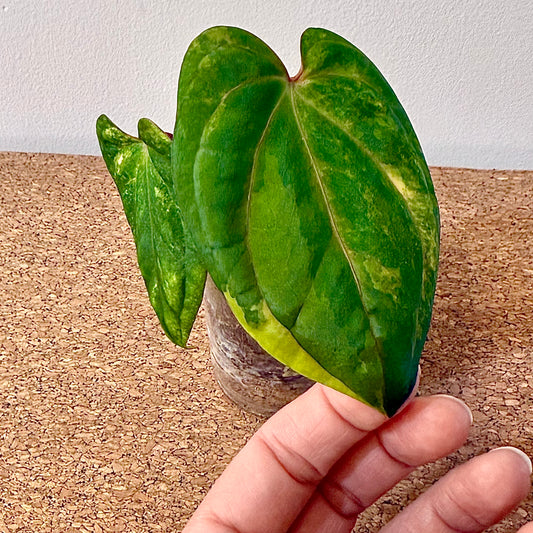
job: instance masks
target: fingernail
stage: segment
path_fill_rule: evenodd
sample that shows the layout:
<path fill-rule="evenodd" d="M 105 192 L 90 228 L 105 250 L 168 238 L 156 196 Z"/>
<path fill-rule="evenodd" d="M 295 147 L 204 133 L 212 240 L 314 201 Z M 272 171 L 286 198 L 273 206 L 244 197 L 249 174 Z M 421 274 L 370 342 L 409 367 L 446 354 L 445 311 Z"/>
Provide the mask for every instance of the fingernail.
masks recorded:
<path fill-rule="evenodd" d="M 473 421 L 473 416 L 472 412 L 465 402 L 453 396 L 445 394 L 435 394 L 437 395 L 433 395 L 433 397 L 439 397 L 446 398 L 452 400 L 461 405 L 468 414 L 470 421 L 470 425 L 472 425 Z"/>
<path fill-rule="evenodd" d="M 417 390 L 420 382 L 421 377 L 421 373 L 422 369 L 421 370 L 421 366 L 419 363 L 417 371 L 417 375 L 415 383 L 414 389 Z"/>
<path fill-rule="evenodd" d="M 526 463 L 529 470 L 529 472 L 530 476 L 533 472 L 533 467 L 532 462 L 528 455 L 526 453 L 519 449 L 515 447 L 511 446 L 505 446 L 497 448 L 490 450 L 490 452 L 489 453 L 500 450 L 508 450 L 513 452 L 517 454 Z"/>

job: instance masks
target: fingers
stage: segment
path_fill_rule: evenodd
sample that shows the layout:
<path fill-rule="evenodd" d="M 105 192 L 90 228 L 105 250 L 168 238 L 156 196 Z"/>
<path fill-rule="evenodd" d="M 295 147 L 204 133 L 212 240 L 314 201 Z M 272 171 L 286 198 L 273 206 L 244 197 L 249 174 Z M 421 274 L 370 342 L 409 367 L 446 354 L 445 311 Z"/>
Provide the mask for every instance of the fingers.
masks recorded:
<path fill-rule="evenodd" d="M 350 532 L 358 514 L 418 466 L 449 454 L 460 446 L 466 440 L 471 423 L 471 414 L 467 407 L 460 401 L 448 396 L 418 397 L 411 402 L 396 416 L 352 448 L 335 466 L 330 473 L 321 483 L 318 490 L 290 530 L 300 532 L 309 531 Z"/>
<path fill-rule="evenodd" d="M 501 448 L 475 458 L 450 472 L 383 528 L 381 533 L 404 531 L 418 531 L 446 533 L 471 533 L 484 531 L 488 527 L 498 522 L 526 497 L 530 489 L 531 464 L 524 453 L 512 448 Z M 525 526 L 523 533 L 531 531 L 531 526 Z"/>
<path fill-rule="evenodd" d="M 533 522 L 530 522 L 522 527 L 517 533 L 533 533 Z"/>
<path fill-rule="evenodd" d="M 348 450 L 387 420 L 386 416 L 354 399 L 321 385 L 316 385 L 268 420 L 230 464 L 208 494 L 185 529 L 187 533 L 208 531 L 212 532 L 237 531 L 244 533 L 252 530 L 272 533 L 286 531 L 313 493 L 317 485 L 332 467 Z"/>

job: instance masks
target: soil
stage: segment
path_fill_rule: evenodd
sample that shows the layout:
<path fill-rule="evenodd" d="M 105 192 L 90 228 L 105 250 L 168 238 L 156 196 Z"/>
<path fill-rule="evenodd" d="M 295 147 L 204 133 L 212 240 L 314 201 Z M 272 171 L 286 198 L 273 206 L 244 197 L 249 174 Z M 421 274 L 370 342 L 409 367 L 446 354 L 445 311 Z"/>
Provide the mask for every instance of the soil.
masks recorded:
<path fill-rule="evenodd" d="M 0 532 L 173 532 L 181 529 L 214 480 L 265 419 L 241 411 L 225 397 L 213 379 L 203 313 L 198 316 L 187 350 L 176 347 L 165 337 L 150 306 L 136 263 L 134 246 L 118 195 L 100 157 L 0 152 L 0 405 Z M 423 356 L 420 394 L 450 393 L 466 401 L 474 413 L 474 425 L 467 443 L 453 455 L 415 472 L 364 514 L 356 531 L 372 533 L 452 467 L 496 446 L 514 445 L 533 455 L 533 172 L 431 168 L 443 215 L 441 265 L 432 326 Z M 532 496 L 491 532 L 513 532 L 533 515 Z"/>

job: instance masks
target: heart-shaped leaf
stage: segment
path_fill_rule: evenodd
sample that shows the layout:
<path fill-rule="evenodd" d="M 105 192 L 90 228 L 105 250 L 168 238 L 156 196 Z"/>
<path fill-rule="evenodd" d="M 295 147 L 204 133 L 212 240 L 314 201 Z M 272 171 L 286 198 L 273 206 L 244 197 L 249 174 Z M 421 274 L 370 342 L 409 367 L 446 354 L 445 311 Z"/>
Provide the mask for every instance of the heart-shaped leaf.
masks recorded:
<path fill-rule="evenodd" d="M 178 345 L 185 346 L 202 298 L 206 275 L 205 269 L 198 264 L 194 247 L 182 225 L 181 214 L 172 194 L 170 171 L 170 138 L 148 119 L 141 119 L 138 126 L 140 138 L 129 136 L 114 125 L 106 116 L 102 115 L 97 122 L 97 133 L 103 157 L 119 191 L 128 222 L 132 230 L 137 250 L 138 263 L 148 291 L 151 303 L 155 310 L 162 326 L 169 338 Z"/>
<path fill-rule="evenodd" d="M 222 290 L 240 323 L 269 353 L 298 372 L 354 396 L 390 414 L 396 411 L 414 386 L 419 358 L 429 325 L 437 271 L 439 240 L 439 215 L 430 175 L 417 139 L 406 114 L 387 82 L 366 56 L 347 41 L 327 30 L 309 29 L 301 36 L 302 70 L 296 79 L 290 79 L 278 57 L 259 39 L 238 28 L 216 27 L 201 34 L 189 47 L 180 73 L 177 117 L 172 148 L 172 176 L 179 207 L 205 267 Z"/>

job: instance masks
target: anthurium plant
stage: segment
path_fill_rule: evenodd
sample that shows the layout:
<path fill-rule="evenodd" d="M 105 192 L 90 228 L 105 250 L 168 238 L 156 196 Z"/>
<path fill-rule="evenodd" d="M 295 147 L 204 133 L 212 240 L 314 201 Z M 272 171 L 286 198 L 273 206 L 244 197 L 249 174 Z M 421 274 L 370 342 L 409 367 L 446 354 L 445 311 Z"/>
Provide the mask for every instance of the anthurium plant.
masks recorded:
<path fill-rule="evenodd" d="M 97 120 L 97 132 L 104 160 L 117 185 L 136 244 L 139 264 L 152 304 L 169 339 L 184 347 L 201 302 L 207 273 L 222 292 L 241 326 L 272 356 L 296 372 L 357 398 L 387 414 L 393 414 L 409 395 L 416 378 L 419 360 L 430 323 L 439 254 L 439 211 L 429 171 L 411 123 L 389 84 L 371 61 L 348 41 L 325 29 L 306 29 L 301 38 L 302 69 L 291 79 L 280 59 L 259 38 L 239 28 L 214 26 L 194 39 L 184 58 L 179 79 L 176 122 L 173 137 L 145 118 L 139 121 L 137 138 L 126 134 L 103 115 Z"/>

